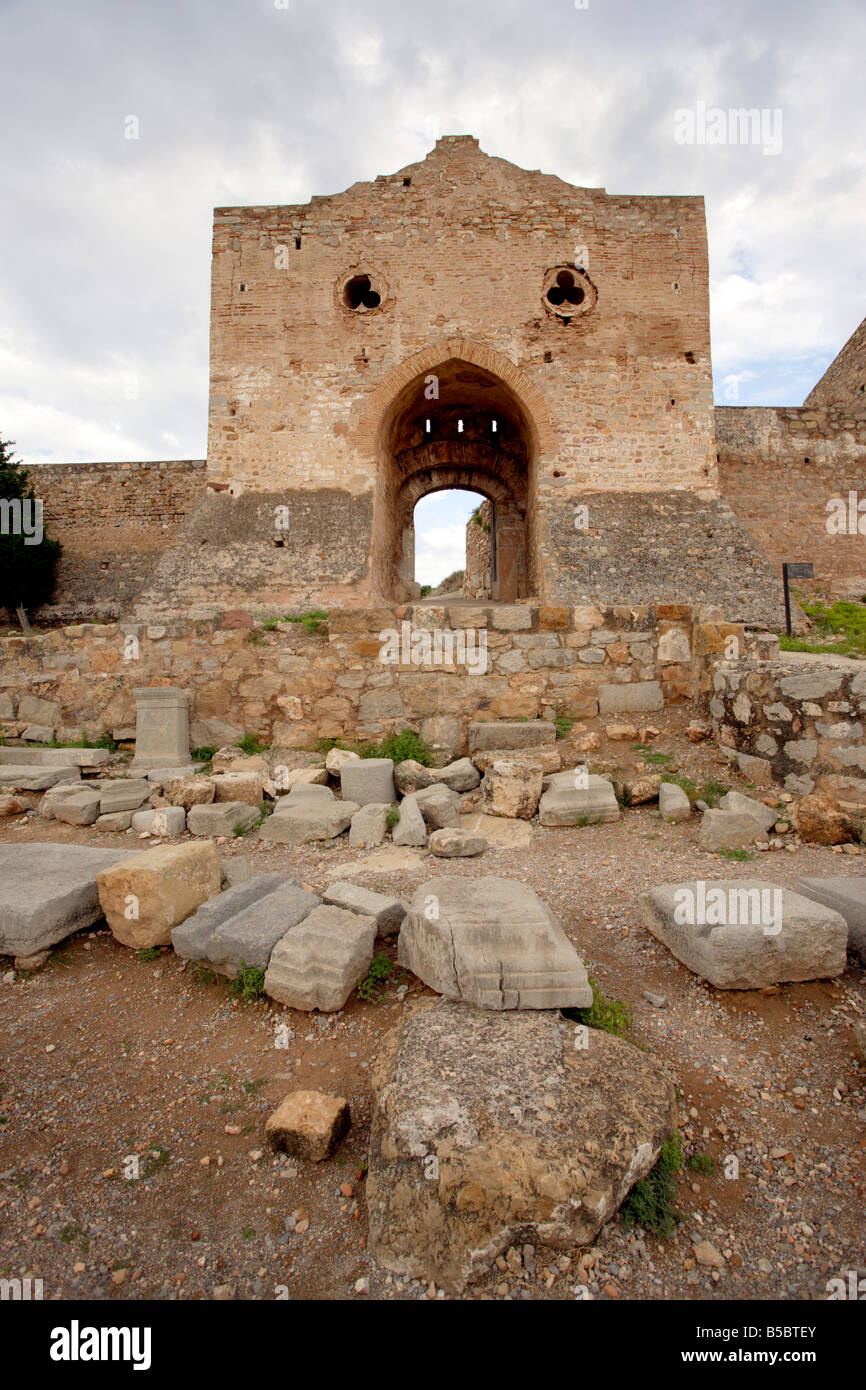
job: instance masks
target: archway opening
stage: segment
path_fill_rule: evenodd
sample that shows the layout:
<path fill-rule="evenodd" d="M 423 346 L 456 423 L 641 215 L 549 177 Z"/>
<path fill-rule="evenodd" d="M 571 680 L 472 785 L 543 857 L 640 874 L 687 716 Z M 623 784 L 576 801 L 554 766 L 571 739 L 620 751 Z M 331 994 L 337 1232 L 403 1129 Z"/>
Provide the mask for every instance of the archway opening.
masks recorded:
<path fill-rule="evenodd" d="M 478 586 L 477 571 L 485 569 L 483 541 L 487 540 L 481 521 L 481 509 L 487 501 L 483 494 L 465 489 L 447 488 L 428 493 L 415 504 L 412 521 L 412 532 L 414 539 L 414 581 L 419 586 L 421 599 L 448 597 L 458 599 L 468 596 L 467 581 L 471 589 Z M 490 597 L 489 547 L 487 547 L 487 561 L 483 597 Z"/>
<path fill-rule="evenodd" d="M 382 419 L 379 435 L 379 483 L 372 577 L 376 593 L 401 601 L 420 597 L 421 586 L 415 574 L 415 505 L 430 494 L 454 489 L 479 495 L 489 503 L 490 549 L 496 560 L 491 566 L 490 599 L 510 602 L 529 595 L 536 577 L 529 539 L 533 533 L 531 509 L 536 448 L 532 424 L 511 389 L 493 372 L 460 358 L 451 358 L 425 373 L 419 373 L 398 392 Z"/>

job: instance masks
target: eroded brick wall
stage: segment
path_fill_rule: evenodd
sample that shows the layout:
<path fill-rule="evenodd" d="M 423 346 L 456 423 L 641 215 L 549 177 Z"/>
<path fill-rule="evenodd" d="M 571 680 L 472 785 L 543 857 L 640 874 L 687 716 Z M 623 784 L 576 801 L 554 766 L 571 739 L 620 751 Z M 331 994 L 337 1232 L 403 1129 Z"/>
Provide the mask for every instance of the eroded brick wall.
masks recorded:
<path fill-rule="evenodd" d="M 827 502 L 856 491 L 860 500 L 866 500 L 866 410 L 839 405 L 827 408 L 718 407 L 715 412 L 721 492 L 754 541 L 772 563 L 777 573 L 783 561 L 812 561 L 816 586 L 836 594 L 857 596 L 866 591 L 866 535 L 829 532 Z"/>
<path fill-rule="evenodd" d="M 45 531 L 63 545 L 53 614 L 58 617 L 116 616 L 129 612 L 164 550 L 176 542 L 185 521 L 205 495 L 206 465 L 202 459 L 181 461 L 86 463 L 28 466 L 29 480 L 36 496 L 43 500 Z"/>
<path fill-rule="evenodd" d="M 807 407 L 827 407 L 840 404 L 858 410 L 866 409 L 866 319 L 864 319 L 852 335 L 803 403 Z"/>

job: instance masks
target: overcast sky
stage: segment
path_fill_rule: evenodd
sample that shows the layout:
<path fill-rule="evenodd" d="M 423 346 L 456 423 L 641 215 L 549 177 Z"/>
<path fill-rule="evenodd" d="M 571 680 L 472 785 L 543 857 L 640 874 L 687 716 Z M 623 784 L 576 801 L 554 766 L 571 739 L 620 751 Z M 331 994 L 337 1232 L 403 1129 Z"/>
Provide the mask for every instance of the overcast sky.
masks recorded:
<path fill-rule="evenodd" d="M 2 207 L 0 273 L 0 437 L 14 439 L 25 462 L 205 457 L 211 219 L 214 205 L 298 203 L 422 159 L 442 133 L 473 133 L 487 153 L 585 185 L 625 194 L 704 194 L 709 224 L 714 370 L 718 402 L 798 405 L 866 312 L 864 81 L 866 5 L 859 0 L 592 0 L 582 9 L 572 0 L 313 0 L 79 0 L 66 5 L 0 0 Z M 678 143 L 675 112 L 756 107 L 781 120 L 781 146 Z M 125 139 L 130 115 L 139 121 L 139 139 Z"/>

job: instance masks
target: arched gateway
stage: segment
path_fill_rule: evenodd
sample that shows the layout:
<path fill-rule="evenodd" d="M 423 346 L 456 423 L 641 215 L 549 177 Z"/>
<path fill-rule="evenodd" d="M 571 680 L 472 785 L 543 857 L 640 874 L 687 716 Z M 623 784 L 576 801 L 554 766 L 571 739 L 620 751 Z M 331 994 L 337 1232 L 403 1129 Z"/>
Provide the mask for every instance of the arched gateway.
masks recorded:
<path fill-rule="evenodd" d="M 537 394 L 514 365 L 488 349 L 464 342 L 426 351 L 410 359 L 375 392 L 380 413 L 376 434 L 377 478 L 372 561 L 373 590 L 386 597 L 405 601 L 419 594 L 414 579 L 414 507 L 427 494 L 446 489 L 462 489 L 482 494 L 491 503 L 491 599 L 505 601 L 532 596 L 540 581 L 535 542 L 534 484 L 538 452 L 538 429 L 519 387 Z"/>

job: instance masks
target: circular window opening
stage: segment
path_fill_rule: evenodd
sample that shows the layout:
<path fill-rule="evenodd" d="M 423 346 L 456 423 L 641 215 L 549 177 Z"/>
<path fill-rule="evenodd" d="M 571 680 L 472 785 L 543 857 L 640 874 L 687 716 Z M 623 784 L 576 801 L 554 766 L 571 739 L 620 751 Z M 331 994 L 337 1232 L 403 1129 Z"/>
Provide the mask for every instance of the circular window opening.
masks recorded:
<path fill-rule="evenodd" d="M 570 317 L 580 312 L 585 312 L 593 307 L 596 301 L 596 289 L 585 272 L 569 267 L 559 267 L 548 271 L 544 278 L 542 298 L 546 308 L 561 318 Z"/>
<path fill-rule="evenodd" d="M 381 296 L 374 287 L 369 276 L 361 275 L 354 277 L 347 282 L 344 291 L 344 301 L 347 307 L 354 311 L 372 310 L 380 306 Z"/>

